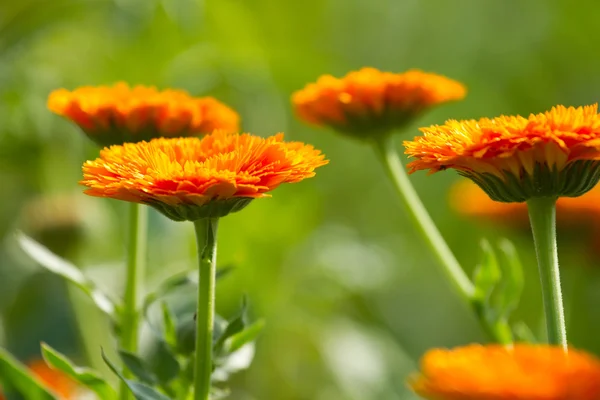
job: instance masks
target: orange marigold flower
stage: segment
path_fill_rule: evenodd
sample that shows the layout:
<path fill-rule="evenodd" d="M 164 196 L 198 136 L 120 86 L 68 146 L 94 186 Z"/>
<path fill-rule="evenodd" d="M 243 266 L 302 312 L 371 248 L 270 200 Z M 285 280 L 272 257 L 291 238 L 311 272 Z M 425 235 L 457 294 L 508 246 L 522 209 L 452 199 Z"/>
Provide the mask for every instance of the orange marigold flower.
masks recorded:
<path fill-rule="evenodd" d="M 154 87 L 137 86 L 131 87 L 121 81 L 113 86 L 82 87 L 72 91 L 60 89 L 51 93 L 48 100 L 48 107 L 52 111 L 75 122 L 93 141 L 102 146 L 147 140 L 163 136 L 168 137 L 193 136 L 209 133 L 216 129 L 222 129 L 231 132 L 239 132 L 239 115 L 228 107 L 211 97 L 195 98 L 180 90 L 171 90 L 159 91 Z"/>
<path fill-rule="evenodd" d="M 366 139 L 389 134 L 391 130 L 401 127 L 417 115 L 427 109 L 438 104 L 461 99 L 466 95 L 466 88 L 460 83 L 442 76 L 413 69 L 403 73 L 383 72 L 373 68 L 364 68 L 348 73 L 344 78 L 336 78 L 330 75 L 321 76 L 316 83 L 309 84 L 303 89 L 294 93 L 292 97 L 292 102 L 298 116 L 307 122 L 319 126 L 327 126 L 360 138 Z"/>
<path fill-rule="evenodd" d="M 512 349 L 499 345 L 471 345 L 450 350 L 444 349 L 436 349 L 428 351 L 421 361 L 421 373 L 409 379 L 409 384 L 415 392 L 425 399 L 436 400 L 596 400 L 600 398 L 600 360 L 581 351 L 569 349 L 568 353 L 558 346 L 516 344 Z"/>
<path fill-rule="evenodd" d="M 479 186 L 468 180 L 462 180 L 454 185 L 450 191 L 450 205 L 459 213 L 466 216 L 525 228 L 529 228 L 529 217 L 526 203 L 505 203 L 492 200 Z M 600 186 L 596 186 L 587 193 L 577 198 L 567 197 L 560 197 L 557 202 L 557 223 L 563 226 L 575 225 L 579 227 L 583 225 L 590 226 L 600 223 Z"/>
<path fill-rule="evenodd" d="M 578 108 L 557 106 L 544 113 L 531 115 L 527 118 L 519 116 L 502 116 L 491 119 L 470 120 L 462 121 L 450 120 L 443 124 L 420 129 L 424 135 L 405 142 L 406 154 L 417 159 L 408 164 L 410 172 L 427 169 L 432 173 L 449 168 L 457 169 L 459 173 L 473 180 L 494 200 L 508 202 L 522 202 L 534 197 L 577 197 L 588 191 L 597 183 L 600 176 L 600 117 L 597 112 L 597 104 Z"/>
<path fill-rule="evenodd" d="M 44 360 L 36 360 L 28 364 L 28 367 L 35 376 L 57 395 L 59 395 L 61 400 L 66 400 L 75 398 L 75 394 L 77 391 L 77 387 L 74 381 L 62 373 L 49 367 Z"/>
<path fill-rule="evenodd" d="M 83 167 L 84 179 L 80 182 L 89 188 L 85 193 L 93 196 L 106 197 L 147 204 L 154 207 L 173 220 L 195 220 L 207 217 L 219 217 L 243 208 L 254 198 L 268 197 L 267 193 L 283 183 L 296 182 L 314 176 L 316 168 L 328 163 L 319 150 L 299 142 L 284 142 L 282 133 L 265 139 L 248 134 L 229 134 L 223 131 L 216 131 L 201 138 L 194 137 L 173 139 L 161 138 L 133 144 L 116 145 L 102 150 L 98 159 L 86 162 Z"/>

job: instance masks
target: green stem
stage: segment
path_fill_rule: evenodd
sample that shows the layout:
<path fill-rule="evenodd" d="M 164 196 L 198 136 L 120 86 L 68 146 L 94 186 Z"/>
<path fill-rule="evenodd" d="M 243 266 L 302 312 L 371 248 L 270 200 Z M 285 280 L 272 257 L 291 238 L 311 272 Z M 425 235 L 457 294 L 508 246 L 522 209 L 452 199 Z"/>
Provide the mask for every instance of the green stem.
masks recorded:
<path fill-rule="evenodd" d="M 375 142 L 375 148 L 377 153 L 396 189 L 407 212 L 422 238 L 427 244 L 441 266 L 443 272 L 466 303 L 471 304 L 471 299 L 474 289 L 472 284 L 443 238 L 420 200 L 409 179 L 401 163 L 393 143 L 392 138 L 389 136 Z"/>
<path fill-rule="evenodd" d="M 121 349 L 133 353 L 137 352 L 138 342 L 138 331 L 139 321 L 138 306 L 140 294 L 142 290 L 144 277 L 145 268 L 147 233 L 147 209 L 142 205 L 135 203 L 131 203 L 129 213 L 128 248 L 127 266 L 125 288 L 122 312 L 120 343 L 119 344 Z M 121 383 L 119 399 L 123 400 L 134 399 L 128 388 Z M 131 377 L 130 371 L 125 370 L 125 377 Z"/>
<path fill-rule="evenodd" d="M 215 300 L 216 266 L 218 218 L 208 218 L 195 221 L 194 224 L 196 233 L 199 259 L 199 273 L 198 300 L 196 320 L 196 345 L 194 383 L 194 400 L 208 400 L 211 386 L 212 362 L 212 352 L 213 332 L 215 313 Z"/>
<path fill-rule="evenodd" d="M 566 350 L 567 342 L 564 311 L 562 297 L 556 238 L 556 198 L 541 197 L 527 200 L 530 220 L 537 257 L 539 272 L 541 283 L 548 338 L 549 344 L 562 345 Z"/>

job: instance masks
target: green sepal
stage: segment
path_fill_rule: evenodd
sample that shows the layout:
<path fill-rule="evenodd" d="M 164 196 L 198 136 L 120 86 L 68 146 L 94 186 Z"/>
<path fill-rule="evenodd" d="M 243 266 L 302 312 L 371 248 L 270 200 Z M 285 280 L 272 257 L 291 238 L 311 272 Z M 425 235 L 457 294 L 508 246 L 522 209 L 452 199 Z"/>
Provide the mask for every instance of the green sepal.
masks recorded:
<path fill-rule="evenodd" d="M 223 217 L 231 213 L 239 211 L 249 205 L 253 198 L 245 197 L 235 197 L 221 200 L 218 199 L 212 200 L 203 205 L 189 204 L 170 205 L 156 201 L 150 201 L 146 203 L 151 206 L 169 218 L 175 221 L 195 221 L 206 218 L 216 218 Z"/>
<path fill-rule="evenodd" d="M 556 167 L 541 163 L 535 163 L 532 175 L 521 169 L 519 177 L 507 170 L 502 170 L 502 177 L 489 173 L 479 173 L 472 171 L 458 170 L 459 174 L 469 178 L 484 190 L 492 200 L 503 202 L 523 202 L 536 197 L 578 197 L 592 189 L 598 182 L 600 178 L 600 161 L 592 160 L 577 160 L 570 163 L 559 171 Z"/>

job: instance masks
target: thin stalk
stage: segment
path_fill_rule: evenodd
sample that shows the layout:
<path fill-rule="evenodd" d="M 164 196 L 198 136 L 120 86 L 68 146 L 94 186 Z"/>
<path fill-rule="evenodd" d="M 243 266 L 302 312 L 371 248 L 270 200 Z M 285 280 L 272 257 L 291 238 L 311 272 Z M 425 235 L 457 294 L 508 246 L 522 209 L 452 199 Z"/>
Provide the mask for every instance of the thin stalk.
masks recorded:
<path fill-rule="evenodd" d="M 549 343 L 567 348 L 566 328 L 562 296 L 556 238 L 556 198 L 541 197 L 529 199 L 527 203 L 536 252 L 541 283 L 548 339 Z"/>
<path fill-rule="evenodd" d="M 199 260 L 199 273 L 198 300 L 196 320 L 196 330 L 194 386 L 194 400 L 208 400 L 211 386 L 213 330 L 215 315 L 216 258 L 217 254 L 217 242 L 218 218 L 209 218 L 194 221 L 197 241 Z"/>
<path fill-rule="evenodd" d="M 473 285 L 463 270 L 432 220 L 411 183 L 401 163 L 393 143 L 392 138 L 388 136 L 376 142 L 375 147 L 377 154 L 399 195 L 405 209 L 421 236 L 428 246 L 439 263 L 444 274 L 467 304 L 471 304 L 471 298 L 474 291 Z"/>
<path fill-rule="evenodd" d="M 143 289 L 143 285 L 145 269 L 147 234 L 147 209 L 142 205 L 135 203 L 131 203 L 129 213 L 128 244 L 128 250 L 125 289 L 122 312 L 120 343 L 120 348 L 126 351 L 134 353 L 137 351 L 138 343 L 139 315 L 138 310 L 140 293 Z M 119 399 L 124 400 L 132 400 L 133 396 L 127 387 L 121 383 Z M 131 377 L 130 371 L 125 370 L 125 377 Z"/>

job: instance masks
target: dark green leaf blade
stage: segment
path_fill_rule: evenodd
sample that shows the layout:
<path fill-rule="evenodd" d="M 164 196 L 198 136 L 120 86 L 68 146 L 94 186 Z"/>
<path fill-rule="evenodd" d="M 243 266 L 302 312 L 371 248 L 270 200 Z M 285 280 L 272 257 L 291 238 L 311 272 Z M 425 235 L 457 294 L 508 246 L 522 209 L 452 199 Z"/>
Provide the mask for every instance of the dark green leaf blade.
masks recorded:
<path fill-rule="evenodd" d="M 139 382 L 134 381 L 124 378 L 122 374 L 118 371 L 115 365 L 108 359 L 102 350 L 102 356 L 105 362 L 108 366 L 127 386 L 133 394 L 137 400 L 172 400 L 168 398 L 168 397 L 157 391 L 151 387 Z"/>
<path fill-rule="evenodd" d="M 500 315 L 507 318 L 514 309 L 518 306 L 524 287 L 524 277 L 523 268 L 515 247 L 508 239 L 502 239 L 498 246 L 505 262 L 501 262 L 502 272 L 502 284 L 498 294 L 496 307 Z"/>
<path fill-rule="evenodd" d="M 134 376 L 142 382 L 147 384 L 152 385 L 156 384 L 157 380 L 156 376 L 155 376 L 138 356 L 132 353 L 122 350 L 118 351 L 120 357 L 124 364 Z"/>

